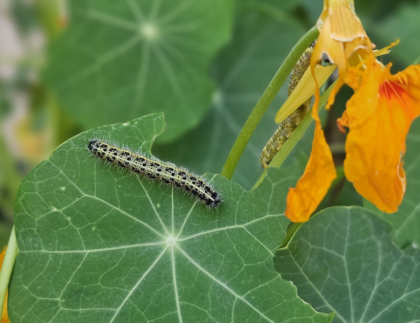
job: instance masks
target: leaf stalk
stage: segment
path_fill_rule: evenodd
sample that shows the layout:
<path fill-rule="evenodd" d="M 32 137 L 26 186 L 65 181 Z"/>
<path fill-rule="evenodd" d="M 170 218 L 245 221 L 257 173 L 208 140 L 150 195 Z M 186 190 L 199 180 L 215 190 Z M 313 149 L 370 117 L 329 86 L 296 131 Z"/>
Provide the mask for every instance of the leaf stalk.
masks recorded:
<path fill-rule="evenodd" d="M 309 111 L 302 121 L 285 143 L 280 150 L 275 156 L 268 167 L 275 167 L 279 168 L 293 149 L 297 144 L 312 123 L 313 119 Z M 336 82 L 334 82 L 323 94 L 320 99 L 319 108 L 320 106 L 319 112 L 321 111 L 327 102 L 329 95 L 331 91 L 335 86 Z M 253 189 L 257 188 L 262 182 L 266 175 L 267 170 L 264 171 L 253 187 Z"/>
<path fill-rule="evenodd" d="M 318 29 L 314 26 L 303 36 L 293 48 L 276 73 L 248 118 L 232 148 L 221 172 L 221 175 L 229 179 L 231 179 L 248 142 L 252 134 L 256 128 L 286 79 L 303 53 L 307 48 L 319 35 Z"/>

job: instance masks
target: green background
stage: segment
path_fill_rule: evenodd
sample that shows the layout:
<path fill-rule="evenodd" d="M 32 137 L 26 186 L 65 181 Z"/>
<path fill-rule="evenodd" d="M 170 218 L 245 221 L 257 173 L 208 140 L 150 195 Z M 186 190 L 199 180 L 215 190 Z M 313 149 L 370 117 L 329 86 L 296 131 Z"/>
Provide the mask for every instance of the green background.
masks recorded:
<path fill-rule="evenodd" d="M 39 53 L 26 52 L 21 60 L 7 57 L 17 68 L 12 78 L 0 80 L 0 120 L 8 120 L 18 109 L 13 98 L 18 91 L 27 97 L 27 132 L 35 134 L 45 132 L 49 135 L 48 147 L 39 153 L 37 160 L 49 159 L 41 164 L 25 158 L 3 125 L 0 134 L 0 248 L 6 244 L 11 227 L 15 220 L 20 252 L 11 285 L 10 312 L 13 322 L 38 322 L 109 321 L 115 315 L 115 322 L 179 322 L 181 313 L 186 322 L 272 322 L 329 322 L 328 313 L 336 312 L 333 322 L 403 322 L 419 320 L 419 256 L 416 247 L 420 242 L 419 154 L 420 122 L 415 120 L 410 130 L 404 164 L 407 174 L 407 191 L 398 213 L 390 215 L 382 213 L 361 198 L 345 178 L 342 170 L 345 136 L 337 130 L 336 119 L 340 117 L 352 92 L 346 87 L 340 92 L 332 109 L 323 116 L 323 126 L 334 157 L 339 175 L 312 220 L 300 227 L 293 237 L 285 235 L 289 223 L 284 215 L 286 190 L 296 184 L 310 153 L 313 127 L 309 129 L 279 170 L 271 170 L 257 191 L 249 191 L 262 172 L 258 155 L 276 127 L 273 117 L 286 98 L 287 83 L 282 88 L 251 138 L 231 182 L 213 174 L 219 173 L 242 126 L 275 72 L 298 39 L 314 25 L 322 9 L 322 0 L 261 0 L 227 1 L 129 0 L 120 2 L 75 0 L 68 4 L 68 24 L 64 27 L 57 18 L 61 12 L 56 1 L 36 0 L 32 3 L 16 0 L 10 5 L 10 15 L 22 40 L 28 41 L 34 29 L 45 36 L 45 45 Z M 224 198 L 219 210 L 211 212 L 176 191 L 141 180 L 95 162 L 84 147 L 91 137 L 112 139 L 135 150 L 149 151 L 163 160 L 187 167 L 212 179 Z M 420 59 L 419 27 L 420 1 L 355 0 L 356 10 L 372 41 L 380 48 L 400 39 L 400 44 L 380 60 L 393 63 L 393 73 Z M 150 24 L 161 21 L 159 39 L 145 40 Z M 181 234 L 176 245 L 167 244 L 172 232 Z M 287 246 L 275 254 L 273 267 L 273 254 L 283 241 Z"/>

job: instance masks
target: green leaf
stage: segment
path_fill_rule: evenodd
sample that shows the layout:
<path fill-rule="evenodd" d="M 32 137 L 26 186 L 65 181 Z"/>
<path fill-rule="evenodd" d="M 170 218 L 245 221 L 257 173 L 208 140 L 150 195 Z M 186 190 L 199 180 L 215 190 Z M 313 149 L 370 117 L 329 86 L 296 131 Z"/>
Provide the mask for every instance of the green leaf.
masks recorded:
<path fill-rule="evenodd" d="M 358 15 L 363 17 L 361 22 L 365 24 L 365 20 L 369 19 L 374 24 L 373 20 L 382 20 L 390 16 L 395 16 L 395 14 L 400 8 L 410 4 L 416 3 L 419 0 L 401 0 L 397 1 L 393 0 L 372 0 L 368 1 L 360 0 L 355 0 L 355 4 L 356 10 Z M 380 29 L 376 24 L 375 29 Z"/>
<path fill-rule="evenodd" d="M 335 206 L 363 206 L 363 198 L 358 194 L 353 185 L 353 184 L 346 179 L 344 179 L 343 185 L 341 190 L 335 200 L 334 203 Z"/>
<path fill-rule="evenodd" d="M 293 19 L 279 20 L 261 13 L 249 10 L 240 11 L 235 28 L 233 40 L 218 57 L 213 67 L 213 75 L 216 80 L 218 89 L 213 99 L 214 103 L 210 111 L 198 127 L 176 142 L 169 145 L 160 145 L 154 148 L 155 154 L 165 159 L 170 159 L 178 163 L 186 165 L 199 173 L 207 171 L 220 172 L 229 153 L 246 120 L 273 76 L 291 49 L 304 33 L 304 29 L 300 23 Z M 235 171 L 233 179 L 246 188 L 251 188 L 262 173 L 263 169 L 259 161 L 261 151 L 278 126 L 274 121 L 274 116 L 287 97 L 287 84 L 285 84 L 279 94 L 275 99 L 253 135 Z M 294 162 L 296 156 L 309 155 L 313 136 L 313 128 L 311 128 L 286 162 L 285 166 Z"/>
<path fill-rule="evenodd" d="M 301 4 L 301 0 L 290 0 L 286 1 L 270 0 L 248 0 L 248 2 L 244 1 L 245 5 L 260 5 L 268 7 L 266 8 L 270 8 L 273 10 L 277 10 L 283 12 L 290 12 L 295 9 Z"/>
<path fill-rule="evenodd" d="M 333 181 L 329 189 L 327 194 L 319 205 L 314 213 L 317 213 L 328 207 L 335 206 L 363 206 L 363 199 L 356 191 L 353 186 L 353 184 L 346 179 L 343 166 L 337 166 L 336 171 L 337 177 Z"/>
<path fill-rule="evenodd" d="M 97 138 L 149 152 L 154 138 L 164 130 L 163 114 L 155 114 L 134 120 L 126 124 L 106 126 L 83 133 L 60 146 L 49 159 L 38 166 L 26 177 L 19 191 L 16 204 L 16 229 L 19 253 L 10 285 L 9 312 L 12 322 L 115 322 L 297 322 L 330 322 L 331 315 L 315 313 L 312 308 L 297 297 L 295 287 L 283 280 L 273 268 L 272 258 L 277 245 L 283 240 L 289 222 L 283 214 L 288 187 L 293 185 L 298 177 L 293 169 L 271 171 L 265 182 L 254 192 L 244 191 L 239 185 L 215 175 L 206 175 L 217 191 L 221 192 L 223 199 L 218 210 L 210 210 L 202 205 L 197 205 L 187 196 L 171 188 L 127 174 L 95 160 L 85 148 L 89 139 Z"/>
<path fill-rule="evenodd" d="M 291 281 L 297 286 L 299 296 L 320 312 L 335 312 L 333 322 L 395 323 L 418 322 L 420 318 L 420 254 L 418 250 L 402 251 L 393 244 L 391 237 L 391 229 L 389 225 L 369 211 L 358 207 L 334 207 L 319 213 L 305 223 L 301 225 L 286 248 L 278 250 L 274 259 L 276 270 L 286 279 Z"/>
<path fill-rule="evenodd" d="M 153 112 L 164 112 L 168 121 L 168 130 L 160 137 L 161 141 L 173 140 L 199 123 L 209 107 L 213 86 L 208 75 L 209 63 L 216 53 L 227 41 L 230 35 L 232 15 L 232 0 L 175 1 L 171 0 L 130 0 L 120 1 L 80 0 L 69 2 L 71 21 L 69 28 L 49 49 L 49 62 L 45 74 L 45 80 L 65 110 L 78 122 L 86 128 L 132 119 Z"/>
<path fill-rule="evenodd" d="M 322 12 L 323 8 L 323 0 L 301 0 L 304 8 L 306 9 L 307 18 L 309 22 L 310 25 L 314 25 L 317 21 Z"/>
<path fill-rule="evenodd" d="M 420 53 L 420 43 L 416 40 L 418 37 L 418 31 L 420 28 L 420 23 L 419 19 L 420 13 L 420 4 L 415 5 L 406 5 L 402 6 L 397 10 L 392 11 L 393 14 L 391 15 L 385 20 L 378 23 L 373 21 L 371 28 L 373 34 L 386 46 L 399 39 L 400 43 L 391 50 L 391 56 L 397 59 L 404 64 L 404 67 L 413 63 L 418 57 Z M 391 1 L 398 4 L 400 2 Z"/>
<path fill-rule="evenodd" d="M 393 214 L 388 214 L 380 211 L 372 204 L 365 200 L 364 203 L 367 208 L 375 212 L 383 219 L 390 223 L 394 229 L 394 239 L 397 245 L 403 247 L 412 242 L 420 246 L 420 201 L 419 197 L 420 185 L 420 152 L 418 148 L 420 143 L 420 119 L 417 119 L 412 125 L 406 140 L 407 147 L 404 159 L 404 168 L 406 172 L 406 179 L 407 185 L 405 194 L 402 202 L 397 212 Z"/>

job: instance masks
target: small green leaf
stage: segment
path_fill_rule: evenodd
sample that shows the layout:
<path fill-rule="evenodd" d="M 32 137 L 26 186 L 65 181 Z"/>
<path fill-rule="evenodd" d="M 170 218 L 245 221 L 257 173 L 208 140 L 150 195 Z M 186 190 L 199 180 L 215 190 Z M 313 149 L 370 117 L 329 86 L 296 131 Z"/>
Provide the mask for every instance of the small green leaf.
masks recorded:
<path fill-rule="evenodd" d="M 220 172 L 227 157 L 234 143 L 249 115 L 275 73 L 294 45 L 304 33 L 304 29 L 298 21 L 292 19 L 282 20 L 251 10 L 242 10 L 238 15 L 238 19 L 235 27 L 233 40 L 218 57 L 213 67 L 213 74 L 217 84 L 217 91 L 213 99 L 214 103 L 210 111 L 196 130 L 190 132 L 176 142 L 164 146 L 160 145 L 153 149 L 155 153 L 165 159 L 170 159 L 187 166 L 200 173 L 208 171 L 215 172 Z M 278 126 L 274 120 L 275 114 L 287 97 L 287 82 L 272 104 L 251 138 L 235 171 L 233 179 L 244 187 L 250 189 L 262 173 L 263 169 L 259 161 L 262 150 Z M 313 126 L 305 135 L 284 165 L 290 165 L 295 161 L 294 157 L 299 156 L 302 152 L 309 157 L 313 135 Z"/>
<path fill-rule="evenodd" d="M 407 185 L 405 194 L 402 202 L 397 212 L 393 214 L 388 214 L 380 211 L 372 204 L 365 200 L 365 206 L 379 215 L 383 219 L 390 223 L 394 228 L 394 239 L 397 245 L 403 247 L 412 242 L 420 246 L 420 201 L 419 197 L 420 187 L 420 152 L 418 148 L 420 143 L 420 118 L 412 124 L 407 139 L 407 144 L 406 153 L 404 157 L 404 168 L 406 172 L 406 177 Z"/>
<path fill-rule="evenodd" d="M 70 26 L 57 41 L 53 43 L 49 50 L 49 63 L 45 72 L 45 80 L 58 99 L 62 107 L 78 122 L 86 128 L 132 119 L 153 112 L 165 112 L 168 123 L 168 130 L 159 139 L 165 141 L 173 140 L 200 122 L 209 107 L 213 86 L 208 75 L 209 63 L 216 53 L 229 39 L 232 19 L 232 0 L 175 1 L 171 0 L 124 0 L 120 1 L 80 0 L 69 2 L 70 10 Z"/>
<path fill-rule="evenodd" d="M 395 323 L 418 322 L 420 318 L 420 252 L 416 250 L 402 251 L 393 244 L 390 226 L 371 212 L 360 207 L 334 207 L 321 212 L 299 227 L 294 236 L 285 249 L 278 250 L 274 259 L 276 269 L 284 279 L 290 280 L 297 286 L 299 296 L 314 307 L 318 311 L 328 313 L 335 311 L 333 322 Z"/>
<path fill-rule="evenodd" d="M 97 138 L 149 153 L 154 138 L 164 130 L 163 114 L 155 114 L 134 120 L 126 124 L 106 126 L 83 133 L 60 146 L 49 159 L 38 166 L 26 177 L 18 193 L 15 214 L 19 253 L 10 285 L 9 312 L 12 322 L 102 322 L 160 322 L 164 323 L 173 322 L 329 322 L 332 316 L 318 313 L 297 297 L 295 286 L 283 280 L 273 267 L 272 258 L 277 245 L 281 243 L 289 222 L 284 215 L 285 199 L 288 189 L 299 177 L 294 169 L 270 171 L 266 181 L 255 191 L 247 192 L 238 185 L 220 176 L 206 175 L 224 198 L 217 211 L 196 203 L 180 191 L 123 172 L 95 160 L 86 148 L 89 139 Z"/>

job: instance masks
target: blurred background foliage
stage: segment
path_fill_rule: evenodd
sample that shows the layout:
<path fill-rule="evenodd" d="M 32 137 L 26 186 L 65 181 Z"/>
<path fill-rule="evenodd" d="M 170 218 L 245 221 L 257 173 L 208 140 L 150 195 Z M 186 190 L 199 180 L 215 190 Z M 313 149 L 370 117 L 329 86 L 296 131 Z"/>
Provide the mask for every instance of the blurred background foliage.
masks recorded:
<path fill-rule="evenodd" d="M 48 156 L 61 143 L 82 131 L 107 123 L 123 122 L 153 112 L 165 111 L 167 130 L 154 146 L 153 153 L 162 159 L 186 166 L 198 173 L 220 171 L 233 143 L 249 114 L 273 75 L 297 40 L 315 23 L 322 9 L 323 0 L 227 0 L 132 0 L 120 1 L 86 0 L 0 0 L 0 248 L 6 243 L 13 223 L 14 198 L 21 181 L 27 172 Z M 356 10 L 373 42 L 380 48 L 400 38 L 400 43 L 383 61 L 394 63 L 394 72 L 420 60 L 420 44 L 416 33 L 420 30 L 420 0 L 355 0 Z M 287 88 L 285 84 L 253 136 L 235 173 L 234 180 L 249 190 L 262 171 L 258 158 L 262 148 L 275 129 L 274 115 L 286 98 Z M 351 91 L 345 88 L 340 94 L 333 109 L 324 115 L 325 130 L 338 168 L 344 160 L 344 136 L 337 130 L 335 121 L 343 112 Z M 339 176 L 320 208 L 335 205 L 362 205 L 362 200 L 339 168 Z M 286 164 L 299 163 L 304 166 L 310 152 L 312 138 L 310 129 L 287 159 Z M 417 169 L 419 154 L 407 155 L 410 171 Z M 417 141 L 420 125 L 419 121 L 413 125 L 411 140 Z M 417 210 L 419 201 L 414 201 L 413 209 Z"/>

